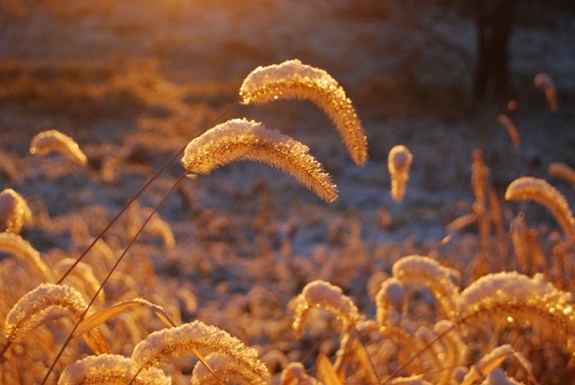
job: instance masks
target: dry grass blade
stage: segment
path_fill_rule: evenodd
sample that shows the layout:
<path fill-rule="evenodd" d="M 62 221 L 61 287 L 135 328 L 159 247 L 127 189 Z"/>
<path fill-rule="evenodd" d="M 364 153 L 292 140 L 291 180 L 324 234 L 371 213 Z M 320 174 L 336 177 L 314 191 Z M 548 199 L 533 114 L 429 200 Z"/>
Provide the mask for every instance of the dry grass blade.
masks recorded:
<path fill-rule="evenodd" d="M 257 68 L 248 75 L 241 86 L 240 93 L 243 104 L 264 104 L 275 100 L 298 99 L 310 100 L 323 110 L 334 123 L 341 136 L 343 141 L 355 162 L 359 165 L 365 164 L 367 157 L 367 141 L 363 128 L 351 101 L 346 95 L 342 87 L 325 71 L 308 65 L 302 64 L 298 59 L 286 61 L 280 64 Z"/>
<path fill-rule="evenodd" d="M 336 314 L 343 322 L 345 330 L 354 325 L 359 317 L 358 310 L 349 297 L 345 296 L 340 288 L 322 280 L 316 280 L 306 285 L 296 300 L 295 318 L 292 326 L 296 334 L 297 338 L 300 338 L 303 331 L 303 325 L 310 310 L 315 307 L 319 307 L 330 311 Z"/>
<path fill-rule="evenodd" d="M 241 363 L 259 381 L 254 383 L 266 384 L 270 381 L 268 370 L 260 361 L 256 350 L 243 344 L 240 340 L 231 336 L 226 332 L 214 326 L 209 326 L 199 321 L 195 321 L 177 327 L 154 332 L 136 346 L 133 351 L 132 358 L 140 368 L 146 368 L 187 357 L 193 356 L 198 358 L 198 354 L 204 356 L 216 352 L 223 354 Z"/>
<path fill-rule="evenodd" d="M 567 164 L 560 162 L 552 162 L 548 167 L 548 173 L 553 177 L 561 179 L 570 183 L 575 187 L 575 170 Z"/>
<path fill-rule="evenodd" d="M 22 196 L 12 189 L 9 188 L 4 190 L 0 194 L 0 229 L 4 228 L 8 232 L 19 234 L 24 226 L 28 226 L 32 224 L 32 213 L 26 201 Z"/>
<path fill-rule="evenodd" d="M 113 385 L 125 385 L 130 382 L 135 385 L 171 385 L 171 380 L 162 371 L 156 368 L 151 368 L 147 370 L 139 371 L 131 359 L 118 355 L 105 354 L 97 356 L 91 356 L 76 362 L 68 367 L 62 374 L 57 385 L 96 385 L 100 384 Z"/>
<path fill-rule="evenodd" d="M 562 227 L 567 238 L 575 238 L 575 220 L 565 197 L 554 187 L 542 179 L 531 177 L 521 177 L 512 182 L 508 187 L 505 194 L 505 199 L 513 201 L 522 200 L 533 200 L 547 207 Z"/>
<path fill-rule="evenodd" d="M 322 353 L 320 353 L 317 358 L 316 362 L 318 370 L 318 377 L 327 385 L 341 385 L 343 384 L 337 374 L 328 358 Z"/>
<path fill-rule="evenodd" d="M 213 128 L 189 143 L 181 160 L 182 164 L 190 174 L 208 174 L 217 167 L 226 165 L 234 161 L 245 160 L 258 161 L 279 169 L 293 176 L 324 200 L 331 202 L 337 199 L 337 190 L 330 177 L 324 170 L 320 163 L 309 153 L 309 148 L 303 144 L 279 132 L 266 129 L 262 124 L 244 119 L 232 119 Z"/>
<path fill-rule="evenodd" d="M 153 310 L 166 325 L 168 327 L 176 327 L 175 323 L 170 318 L 162 307 L 140 298 L 125 301 L 96 312 L 90 316 L 85 318 L 78 326 L 74 332 L 72 337 L 76 337 L 85 333 L 105 322 L 116 314 L 131 306 L 138 305 L 145 305 L 153 309 Z"/>
<path fill-rule="evenodd" d="M 391 177 L 391 194 L 394 201 L 401 202 L 404 197 L 406 185 L 409 178 L 409 172 L 413 159 L 413 155 L 406 146 L 400 145 L 395 145 L 390 151 L 388 157 L 388 167 Z"/>
<path fill-rule="evenodd" d="M 483 357 L 471 367 L 461 383 L 461 385 L 471 385 L 482 377 L 492 372 L 496 368 L 508 357 L 514 357 L 520 365 L 527 373 L 532 383 L 537 385 L 537 382 L 532 373 L 530 364 L 524 356 L 517 352 L 509 345 L 503 345 L 497 347 Z"/>
<path fill-rule="evenodd" d="M 5 233 L 0 233 L 0 252 L 8 253 L 20 259 L 25 263 L 38 272 L 45 281 L 53 281 L 53 273 L 40 257 L 40 253 L 30 245 L 31 244 L 18 235 L 4 232 Z"/>
<path fill-rule="evenodd" d="M 73 160 L 79 164 L 83 165 L 87 165 L 87 157 L 81 150 L 78 144 L 70 137 L 56 130 L 51 130 L 43 131 L 38 134 L 32 139 L 30 147 L 30 153 L 37 155 L 45 155 L 54 152 L 58 152 Z"/>

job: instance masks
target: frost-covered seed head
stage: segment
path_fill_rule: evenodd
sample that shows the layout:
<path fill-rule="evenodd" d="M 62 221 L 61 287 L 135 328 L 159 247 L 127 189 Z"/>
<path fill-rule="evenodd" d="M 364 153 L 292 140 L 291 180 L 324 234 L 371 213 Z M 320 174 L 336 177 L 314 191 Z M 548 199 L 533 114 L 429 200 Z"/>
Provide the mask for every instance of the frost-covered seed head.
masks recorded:
<path fill-rule="evenodd" d="M 313 191 L 322 199 L 331 202 L 337 199 L 337 188 L 331 181 L 329 174 L 324 171 L 323 167 L 309 152 L 309 148 L 303 144 L 279 132 L 267 129 L 260 123 L 243 119 L 232 119 L 209 130 L 189 143 L 181 160 L 182 165 L 192 174 L 208 174 L 217 167 L 226 165 L 232 162 L 242 160 L 251 160 L 267 164 L 272 167 L 277 168 L 293 176 L 305 186 Z"/>
<path fill-rule="evenodd" d="M 346 95 L 342 87 L 325 71 L 302 63 L 298 59 L 286 61 L 280 64 L 257 68 L 246 77 L 240 89 L 240 94 L 243 104 L 264 104 L 275 100 L 302 99 L 308 100 L 314 103 L 326 113 L 335 125 L 341 136 L 343 141 L 355 162 L 359 165 L 363 165 L 367 159 L 367 141 L 363 128 L 351 101 Z"/>

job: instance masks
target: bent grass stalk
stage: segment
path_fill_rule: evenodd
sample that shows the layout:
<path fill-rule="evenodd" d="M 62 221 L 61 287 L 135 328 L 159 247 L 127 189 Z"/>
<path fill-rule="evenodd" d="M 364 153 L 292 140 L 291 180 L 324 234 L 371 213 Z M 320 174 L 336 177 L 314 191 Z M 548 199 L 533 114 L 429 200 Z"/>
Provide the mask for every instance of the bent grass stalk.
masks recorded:
<path fill-rule="evenodd" d="M 145 219 L 140 228 L 127 245 L 110 270 L 102 282 L 98 290 L 91 299 L 85 310 L 81 315 L 78 322 L 76 322 L 71 332 L 68 336 L 45 376 L 41 384 L 45 385 L 56 364 L 82 322 L 85 318 L 88 312 L 98 296 L 116 269 L 138 237 L 144 229 L 147 223 L 151 220 L 153 216 L 168 197 L 175 189 L 179 183 L 183 180 L 186 175 L 185 171 L 166 193 L 154 208 L 146 219 Z"/>
<path fill-rule="evenodd" d="M 186 146 L 184 146 L 175 154 L 155 173 L 152 176 L 128 201 L 122 208 L 110 221 L 106 226 L 93 240 L 82 253 L 57 282 L 59 285 L 67 276 L 76 266 L 89 252 L 112 226 L 132 204 L 159 176 L 165 170 L 184 152 Z M 196 137 L 202 134 L 206 131 L 234 107 L 240 102 L 235 102 L 229 106 L 206 126 L 201 131 L 196 134 Z"/>

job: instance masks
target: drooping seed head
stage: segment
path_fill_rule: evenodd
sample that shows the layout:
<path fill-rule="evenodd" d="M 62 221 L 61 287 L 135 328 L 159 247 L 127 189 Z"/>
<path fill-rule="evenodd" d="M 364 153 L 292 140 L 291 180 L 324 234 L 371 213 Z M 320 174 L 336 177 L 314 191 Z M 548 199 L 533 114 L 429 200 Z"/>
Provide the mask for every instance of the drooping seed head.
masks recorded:
<path fill-rule="evenodd" d="M 562 227 L 566 237 L 571 239 L 575 237 L 575 219 L 569 207 L 567 200 L 564 195 L 560 193 L 557 189 L 542 179 L 531 177 L 520 177 L 512 182 L 508 187 L 505 194 L 505 199 L 513 201 L 524 200 L 531 200 L 541 204 L 551 211 L 552 214 Z"/>
<path fill-rule="evenodd" d="M 298 59 L 285 61 L 281 64 L 255 68 L 245 79 L 240 89 L 240 94 L 243 104 L 264 104 L 275 100 L 302 99 L 308 100 L 314 103 L 325 112 L 335 125 L 343 141 L 357 165 L 363 165 L 367 159 L 367 142 L 362 125 L 350 100 L 341 86 L 324 70 L 303 64 Z"/>
<path fill-rule="evenodd" d="M 260 162 L 279 169 L 293 176 L 305 186 L 313 191 L 322 199 L 331 202 L 337 199 L 337 188 L 331 181 L 329 174 L 325 172 L 321 164 L 310 154 L 308 147 L 290 137 L 273 130 L 269 130 L 260 123 L 243 119 L 232 119 L 213 128 L 191 141 L 187 146 L 181 161 L 182 165 L 192 174 L 208 174 L 216 168 L 235 161 L 248 160 Z"/>
<path fill-rule="evenodd" d="M 54 152 L 58 152 L 66 156 L 76 162 L 82 165 L 87 165 L 87 158 L 78 145 L 72 138 L 56 130 L 53 129 L 41 132 L 32 139 L 30 149 L 30 153 L 37 155 L 45 155 Z"/>

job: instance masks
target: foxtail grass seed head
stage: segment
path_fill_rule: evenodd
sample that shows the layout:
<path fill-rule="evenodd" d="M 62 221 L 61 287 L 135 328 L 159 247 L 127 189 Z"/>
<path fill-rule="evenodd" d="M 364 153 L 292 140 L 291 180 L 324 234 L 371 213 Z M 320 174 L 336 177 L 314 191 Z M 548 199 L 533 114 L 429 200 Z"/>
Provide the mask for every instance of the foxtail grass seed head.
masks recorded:
<path fill-rule="evenodd" d="M 389 312 L 393 309 L 399 309 L 404 302 L 406 297 L 406 291 L 402 283 L 397 278 L 391 277 L 383 282 L 375 298 L 376 308 L 376 317 L 379 325 L 384 326 L 389 317 Z"/>
<path fill-rule="evenodd" d="M 504 114 L 499 114 L 497 117 L 497 121 L 505 127 L 517 151 L 521 151 L 522 145 L 521 147 L 521 142 L 518 130 L 516 126 L 508 115 Z"/>
<path fill-rule="evenodd" d="M 251 371 L 246 369 L 240 362 L 224 354 L 218 353 L 213 353 L 204 358 L 215 373 L 217 377 L 206 368 L 202 362 L 197 362 L 194 368 L 190 384 L 193 385 L 219 385 L 224 384 L 247 385 L 267 385 L 267 382 L 262 382 L 262 378 L 256 375 Z"/>
<path fill-rule="evenodd" d="M 12 341 L 39 326 L 56 319 L 60 318 L 66 314 L 71 314 L 74 320 L 79 319 L 85 310 L 87 305 L 81 294 L 76 290 L 68 286 L 51 284 L 42 284 L 26 294 L 12 307 L 5 320 L 3 332 L 4 336 L 7 340 Z"/>
<path fill-rule="evenodd" d="M 558 110 L 558 105 L 556 91 L 556 87 L 554 82 L 550 75 L 543 73 L 538 73 L 534 78 L 534 84 L 537 88 L 542 89 L 544 93 L 550 109 L 554 112 Z"/>
<path fill-rule="evenodd" d="M 235 161 L 248 160 L 264 163 L 272 167 L 277 168 L 293 176 L 301 183 L 314 192 L 322 199 L 331 202 L 337 199 L 337 188 L 331 181 L 329 174 L 325 172 L 322 166 L 309 152 L 309 148 L 303 144 L 277 131 L 267 129 L 260 123 L 243 119 L 232 119 L 209 130 L 189 143 L 181 160 L 182 164 L 190 174 L 208 174 L 216 168 Z"/>
<path fill-rule="evenodd" d="M 5 231 L 16 234 L 19 234 L 24 226 L 29 226 L 33 223 L 31 211 L 25 199 L 13 189 L 7 188 L 0 193 L 0 231 Z"/>
<path fill-rule="evenodd" d="M 303 326 L 310 310 L 315 307 L 319 307 L 335 313 L 339 319 L 343 322 L 344 330 L 355 324 L 359 317 L 358 310 L 349 297 L 345 296 L 340 288 L 325 281 L 317 280 L 306 285 L 296 299 L 295 319 L 292 326 L 298 339 L 302 336 Z"/>
<path fill-rule="evenodd" d="M 258 383 L 267 384 L 270 379 L 268 371 L 264 364 L 258 358 L 258 354 L 256 350 L 243 344 L 240 340 L 230 335 L 226 332 L 214 326 L 209 326 L 197 320 L 177 327 L 166 329 L 152 333 L 145 339 L 136 345 L 133 352 L 132 358 L 139 368 L 147 368 L 189 357 L 195 357 L 199 354 L 205 356 L 217 352 L 226 356 L 231 360 L 235 360 L 250 372 L 250 376 L 260 379 Z"/>
<path fill-rule="evenodd" d="M 307 374 L 305 368 L 302 363 L 298 362 L 291 362 L 282 372 L 280 380 L 280 385 L 317 385 L 321 384 L 315 379 Z"/>
<path fill-rule="evenodd" d="M 392 268 L 393 277 L 404 284 L 411 283 L 419 283 L 428 286 L 432 291 L 448 316 L 453 316 L 456 310 L 454 302 L 458 295 L 459 290 L 456 284 L 461 279 L 459 271 L 443 266 L 433 259 L 428 257 L 415 255 L 404 257 L 395 262 Z"/>
<path fill-rule="evenodd" d="M 540 273 L 531 278 L 516 272 L 503 272 L 483 276 L 462 291 L 458 301 L 458 317 L 469 325 L 477 322 L 508 326 L 530 327 L 535 335 L 542 340 L 548 339 L 556 343 L 568 352 L 575 353 L 575 317 L 571 294 L 557 289 L 550 283 L 546 282 Z"/>
<path fill-rule="evenodd" d="M 30 152 L 35 155 L 45 155 L 54 152 L 61 153 L 79 164 L 83 165 L 87 165 L 87 158 L 78 145 L 72 138 L 56 130 L 52 129 L 52 130 L 43 131 L 36 135 L 31 141 Z"/>
<path fill-rule="evenodd" d="M 552 214 L 562 227 L 566 237 L 571 239 L 575 237 L 575 219 L 569 207 L 567 200 L 564 195 L 560 193 L 557 189 L 542 179 L 531 177 L 520 177 L 512 182 L 508 187 L 505 194 L 505 199 L 510 201 L 527 200 L 532 200 L 544 206 L 551 211 Z"/>
<path fill-rule="evenodd" d="M 388 169 L 391 175 L 391 194 L 394 201 L 399 202 L 403 200 L 407 183 L 409 179 L 409 173 L 413 158 L 412 154 L 406 146 L 402 145 L 395 145 L 390 151 L 388 157 Z"/>
<path fill-rule="evenodd" d="M 475 311 L 482 305 L 489 302 L 506 303 L 522 303 L 534 299 L 539 299 L 544 302 L 561 306 L 567 306 L 572 299 L 572 294 L 558 290 L 550 283 L 546 282 L 544 278 L 541 274 L 537 274 L 532 278 L 516 272 L 502 272 L 483 276 L 474 282 L 462 291 L 458 300 L 459 314 L 462 318 Z"/>
<path fill-rule="evenodd" d="M 548 167 L 548 173 L 552 176 L 556 178 L 561 179 L 570 183 L 575 187 L 575 169 L 564 163 L 560 162 L 552 162 Z"/>
<path fill-rule="evenodd" d="M 36 270 L 45 281 L 53 281 L 53 275 L 51 270 L 41 258 L 39 252 L 28 242 L 18 235 L 6 232 L 0 233 L 0 252 L 8 253 L 24 262 L 33 269 Z"/>
<path fill-rule="evenodd" d="M 367 141 L 363 128 L 351 101 L 346 95 L 344 89 L 324 70 L 303 64 L 298 59 L 286 61 L 280 64 L 257 68 L 246 77 L 240 89 L 240 94 L 243 104 L 251 104 L 258 105 L 277 100 L 298 99 L 305 99 L 314 103 L 325 112 L 335 125 L 341 136 L 343 141 L 355 162 L 359 165 L 365 164 L 367 157 Z"/>
<path fill-rule="evenodd" d="M 160 369 L 154 368 L 150 368 L 139 372 L 133 361 L 129 358 L 119 355 L 104 354 L 97 356 L 89 356 L 68 366 L 59 379 L 58 385 L 126 385 L 130 383 L 136 385 L 171 385 L 171 379 L 164 374 Z"/>

